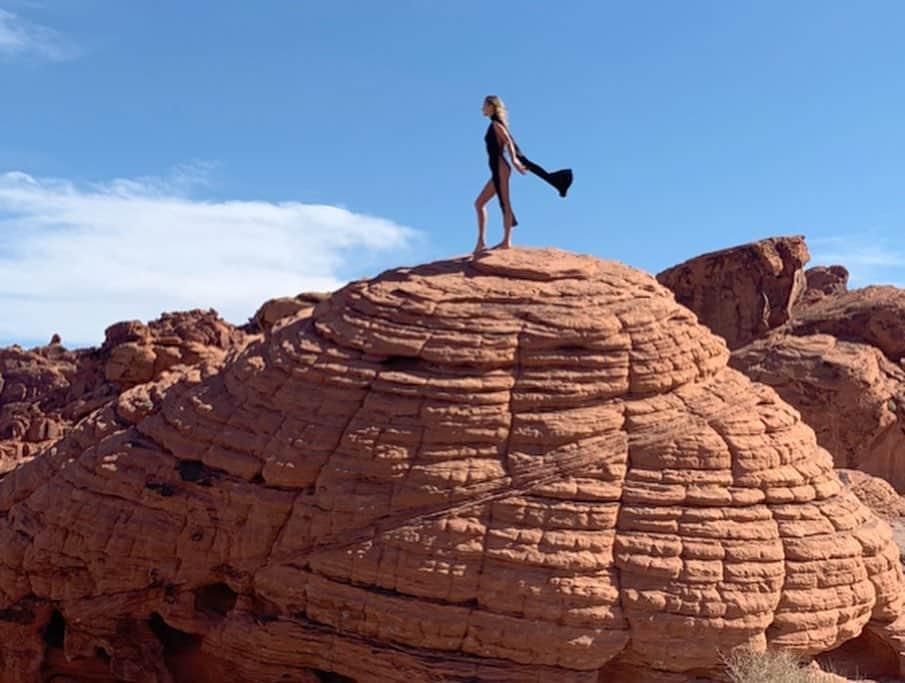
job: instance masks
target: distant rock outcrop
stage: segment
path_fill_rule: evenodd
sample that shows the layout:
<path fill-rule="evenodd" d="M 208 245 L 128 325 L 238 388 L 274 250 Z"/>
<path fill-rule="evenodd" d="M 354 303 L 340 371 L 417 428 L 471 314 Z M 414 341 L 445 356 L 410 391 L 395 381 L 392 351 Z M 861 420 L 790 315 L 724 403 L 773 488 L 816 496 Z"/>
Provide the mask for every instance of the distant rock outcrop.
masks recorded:
<path fill-rule="evenodd" d="M 202 361 L 126 391 L 43 453 L 0 480 L 0 657 L 11 682 L 65 675 L 153 682 L 309 680 L 320 670 L 367 681 L 676 681 L 719 672 L 732 648 L 785 648 L 807 655 L 828 651 L 868 632 L 898 669 L 905 646 L 902 572 L 889 528 L 843 487 L 813 433 L 774 391 L 727 366 L 728 348 L 650 276 L 619 264 L 552 250 L 514 249 L 394 271 L 343 287 L 307 315 L 295 315 L 224 360 Z M 747 315 L 736 318 L 738 334 L 754 332 Z"/>
<path fill-rule="evenodd" d="M 63 435 L 78 421 L 117 397 L 121 390 L 154 380 L 176 365 L 195 364 L 204 361 L 222 361 L 228 348 L 237 348 L 248 341 L 247 335 L 219 318 L 215 311 L 194 310 L 165 314 L 147 325 L 137 320 L 117 323 L 107 329 L 104 344 L 99 348 L 66 350 L 56 334 L 49 345 L 28 350 L 16 346 L 0 349 L 0 474 L 48 446 Z"/>
<path fill-rule="evenodd" d="M 824 298 L 812 304 L 799 306 L 795 311 L 791 332 L 798 335 L 820 333 L 831 334 L 841 339 L 866 343 L 876 347 L 892 360 L 897 362 L 905 358 L 905 290 L 890 286 L 872 286 L 843 292 Z"/>
<path fill-rule="evenodd" d="M 7 471 L 61 437 L 75 422 L 116 396 L 116 389 L 105 380 L 95 352 L 91 350 L 68 351 L 56 342 L 45 346 L 27 350 L 16 346 L 0 349 L 0 473 Z"/>
<path fill-rule="evenodd" d="M 698 257 L 661 273 L 658 278 L 673 289 L 679 302 L 691 308 L 711 330 L 726 337 L 733 350 L 731 364 L 752 378 L 774 387 L 784 399 L 797 408 L 817 433 L 819 443 L 832 453 L 837 466 L 859 469 L 884 478 L 901 492 L 905 490 L 905 467 L 900 454 L 905 452 L 905 378 L 901 366 L 905 357 L 905 290 L 886 286 L 847 290 L 848 271 L 840 265 L 802 270 L 808 253 L 802 237 L 776 237 Z"/>
<path fill-rule="evenodd" d="M 197 363 L 203 360 L 221 360 L 227 350 L 244 342 L 246 337 L 240 330 L 222 320 L 213 309 L 204 311 L 198 309 L 184 312 L 167 313 L 146 325 L 138 320 L 119 322 L 107 328 L 101 355 L 106 358 L 104 370 L 106 378 L 123 389 L 154 380 L 163 372 L 176 365 Z"/>
<path fill-rule="evenodd" d="M 832 295 L 846 292 L 849 273 L 847 269 L 839 264 L 830 266 L 815 266 L 804 271 L 807 284 L 805 297 L 814 300 L 822 298 L 827 295 Z"/>
<path fill-rule="evenodd" d="M 694 311 L 700 320 L 714 332 L 725 339 L 730 349 L 739 348 L 788 321 L 793 306 L 808 286 L 801 267 L 810 259 L 803 236 L 771 238 L 698 256 L 658 274 L 657 279 L 673 291 L 678 302 Z"/>

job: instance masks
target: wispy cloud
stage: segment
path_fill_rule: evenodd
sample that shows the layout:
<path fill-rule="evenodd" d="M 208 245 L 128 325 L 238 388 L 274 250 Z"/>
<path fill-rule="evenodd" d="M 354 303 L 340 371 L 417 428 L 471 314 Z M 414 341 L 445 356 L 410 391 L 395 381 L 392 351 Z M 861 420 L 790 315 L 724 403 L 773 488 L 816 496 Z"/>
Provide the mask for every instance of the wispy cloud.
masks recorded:
<path fill-rule="evenodd" d="M 840 235 L 819 237 L 807 240 L 811 257 L 810 265 L 824 265 L 841 264 L 850 271 L 850 287 L 861 287 L 873 284 L 891 284 L 901 287 L 905 281 L 905 251 L 891 243 L 877 231 L 868 230 L 854 235 Z"/>
<path fill-rule="evenodd" d="M 312 290 L 332 290 L 343 284 L 338 273 L 362 256 L 398 250 L 410 244 L 417 232 L 394 222 L 328 205 L 250 201 L 204 201 L 191 196 L 191 187 L 204 180 L 203 167 L 182 167 L 170 178 L 121 179 L 86 187 L 61 179 L 39 179 L 18 171 L 0 175 L 0 338 L 45 339 L 59 331 L 68 347 L 102 342 L 105 326 L 122 319 L 152 319 L 163 311 L 213 307 L 230 322 L 241 324 L 268 298 Z"/>
<path fill-rule="evenodd" d="M 14 13 L 0 8 L 0 58 L 23 57 L 30 57 L 58 61 L 74 58 L 77 54 L 77 50 L 65 40 L 61 34 L 54 29 L 29 21 Z"/>

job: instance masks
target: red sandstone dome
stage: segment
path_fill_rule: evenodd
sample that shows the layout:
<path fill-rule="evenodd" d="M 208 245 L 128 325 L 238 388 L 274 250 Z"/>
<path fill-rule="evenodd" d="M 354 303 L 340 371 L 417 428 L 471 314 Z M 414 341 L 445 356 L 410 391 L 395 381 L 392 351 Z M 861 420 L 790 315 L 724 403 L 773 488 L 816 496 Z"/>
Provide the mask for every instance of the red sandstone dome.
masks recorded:
<path fill-rule="evenodd" d="M 363 681 L 513 681 L 682 680 L 691 675 L 716 675 L 732 648 L 782 647 L 808 655 L 831 650 L 869 630 L 901 654 L 903 581 L 891 530 L 844 489 L 813 432 L 775 392 L 727 366 L 728 349 L 651 276 L 622 265 L 552 250 L 514 249 L 394 271 L 350 285 L 230 355 L 134 388 L 84 421 L 53 447 L 0 480 L 0 658 L 9 681 L 33 681 L 59 674 L 99 681 L 303 681 L 328 671 Z"/>

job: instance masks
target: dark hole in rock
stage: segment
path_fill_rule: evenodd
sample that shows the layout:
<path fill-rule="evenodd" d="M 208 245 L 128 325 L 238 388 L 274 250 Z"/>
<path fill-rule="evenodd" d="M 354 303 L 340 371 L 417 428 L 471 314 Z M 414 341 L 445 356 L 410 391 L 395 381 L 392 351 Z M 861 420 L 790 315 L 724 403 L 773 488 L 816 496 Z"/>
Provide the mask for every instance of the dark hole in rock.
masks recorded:
<path fill-rule="evenodd" d="M 264 478 L 261 474 L 257 474 L 251 479 L 251 483 L 256 484 L 264 484 L 265 482 Z"/>
<path fill-rule="evenodd" d="M 145 485 L 146 489 L 157 491 L 161 496 L 165 497 L 169 497 L 174 495 L 174 490 L 169 484 L 157 482 L 150 482 Z"/>
<path fill-rule="evenodd" d="M 111 660 L 111 657 L 104 648 L 100 647 L 95 647 L 95 654 L 96 658 L 97 658 L 105 663 L 109 664 Z"/>
<path fill-rule="evenodd" d="M 419 363 L 416 357 L 397 355 L 392 355 L 380 361 L 381 366 L 394 369 L 407 369 L 417 367 Z"/>
<path fill-rule="evenodd" d="M 820 654 L 816 658 L 822 669 L 843 676 L 855 678 L 854 680 L 895 678 L 899 671 L 898 656 L 895 650 L 867 628 L 858 637 L 844 643 L 832 651 Z"/>
<path fill-rule="evenodd" d="M 202 636 L 184 632 L 167 624 L 159 614 L 153 612 L 149 620 L 150 628 L 162 645 L 164 660 L 175 683 L 211 683 L 229 680 L 225 671 L 220 671 L 216 661 L 211 661 L 201 652 Z"/>
<path fill-rule="evenodd" d="M 555 350 L 562 352 L 566 354 L 581 354 L 589 352 L 586 347 L 575 345 L 562 345 L 556 347 Z"/>
<path fill-rule="evenodd" d="M 314 670 L 314 672 L 318 677 L 322 683 L 356 683 L 355 679 L 333 672 L 318 670 Z"/>
<path fill-rule="evenodd" d="M 200 611 L 211 612 L 224 616 L 235 607 L 237 598 L 237 594 L 224 583 L 215 583 L 200 588 L 196 591 L 195 598 L 195 608 Z"/>
<path fill-rule="evenodd" d="M 66 623 L 62 613 L 55 609 L 50 619 L 43 632 L 43 640 L 48 648 L 63 648 L 64 644 Z"/>
<path fill-rule="evenodd" d="M 205 475 L 205 468 L 202 462 L 197 460 L 180 460 L 177 465 L 178 471 L 182 480 L 189 482 L 197 482 Z"/>
<path fill-rule="evenodd" d="M 25 625 L 31 624 L 35 621 L 34 602 L 34 596 L 30 595 L 7 608 L 0 609 L 0 621 L 12 622 Z"/>
<path fill-rule="evenodd" d="M 155 612 L 151 616 L 149 620 L 149 625 L 152 631 L 164 647 L 164 653 L 175 653 L 194 649 L 200 646 L 201 640 L 200 636 L 183 632 L 167 624 L 160 615 Z"/>

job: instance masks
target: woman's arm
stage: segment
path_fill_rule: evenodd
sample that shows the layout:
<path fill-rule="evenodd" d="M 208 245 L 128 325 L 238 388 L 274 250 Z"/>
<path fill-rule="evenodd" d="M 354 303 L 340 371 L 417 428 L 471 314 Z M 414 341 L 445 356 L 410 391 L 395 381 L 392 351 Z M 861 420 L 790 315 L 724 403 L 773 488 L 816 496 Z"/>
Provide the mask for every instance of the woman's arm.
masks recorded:
<path fill-rule="evenodd" d="M 518 159 L 514 142 L 506 127 L 495 121 L 494 126 L 501 149 L 507 147 L 513 165 L 521 174 L 525 174 L 526 170 L 523 164 Z"/>

